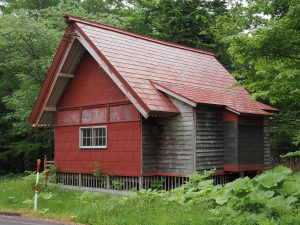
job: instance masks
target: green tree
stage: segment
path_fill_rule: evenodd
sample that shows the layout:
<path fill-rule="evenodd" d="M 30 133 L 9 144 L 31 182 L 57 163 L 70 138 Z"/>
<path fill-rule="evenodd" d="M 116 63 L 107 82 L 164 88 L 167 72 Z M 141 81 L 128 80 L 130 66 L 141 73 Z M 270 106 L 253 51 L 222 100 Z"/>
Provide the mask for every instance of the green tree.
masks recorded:
<path fill-rule="evenodd" d="M 34 10 L 40 10 L 53 6 L 57 5 L 61 0 L 4 0 L 3 3 L 2 11 L 7 14 L 11 13 L 15 10 L 23 9 Z"/>
<path fill-rule="evenodd" d="M 83 2 L 70 0 L 62 1 L 42 1 L 43 7 L 39 7 L 30 3 L 36 3 L 39 1 L 27 0 L 22 1 L 8 1 L 4 8 L 4 13 L 0 17 L 0 111 L 0 172 L 20 172 L 26 169 L 35 169 L 35 163 L 37 158 L 46 154 L 51 158 L 53 155 L 53 128 L 41 129 L 32 128 L 27 121 L 41 86 L 46 75 L 66 26 L 63 20 L 62 15 L 66 13 L 72 15 L 89 19 L 111 25 L 122 27 L 125 22 L 118 16 L 99 11 L 91 14 L 82 6 Z"/>
<path fill-rule="evenodd" d="M 215 24 L 217 17 L 226 14 L 227 10 L 226 5 L 226 1 L 222 0 L 214 0 L 210 1 L 202 0 L 180 0 L 176 1 L 172 0 L 159 0 L 155 1 L 139 0 L 131 0 L 130 2 L 133 6 L 133 11 L 128 11 L 131 15 L 127 29 L 138 33 L 152 36 L 164 40 L 174 42 L 192 47 L 199 48 L 206 50 L 214 51 L 217 55 L 225 67 L 231 68 L 230 56 L 227 55 L 225 46 L 217 41 L 213 32 L 212 28 Z"/>
<path fill-rule="evenodd" d="M 1 60 L 0 67 L 3 88 L 1 94 L 2 101 L 1 106 L 2 110 L 1 121 L 5 130 L 1 128 L 2 143 L 0 151 L 0 170 L 5 171 L 21 171 L 25 169 L 32 169 L 36 158 L 44 153 L 50 152 L 51 146 L 51 138 L 52 134 L 51 130 L 33 130 L 28 123 L 27 120 L 42 81 L 52 59 L 54 50 L 57 46 L 59 36 L 58 32 L 52 29 L 48 29 L 44 24 L 29 16 L 24 11 L 17 14 L 6 14 L 0 18 L 0 56 Z M 48 42 L 49 38 L 54 42 Z"/>
<path fill-rule="evenodd" d="M 219 40 L 229 46 L 228 51 L 233 58 L 234 66 L 234 74 L 241 84 L 245 86 L 257 99 L 273 104 L 281 110 L 280 113 L 274 115 L 273 126 L 273 147 L 278 151 L 286 151 L 293 148 L 292 143 L 299 146 L 300 140 L 300 57 L 300 2 L 296 0 L 286 1 L 274 0 L 248 0 L 233 6 L 227 15 L 218 18 L 215 28 L 215 33 Z"/>

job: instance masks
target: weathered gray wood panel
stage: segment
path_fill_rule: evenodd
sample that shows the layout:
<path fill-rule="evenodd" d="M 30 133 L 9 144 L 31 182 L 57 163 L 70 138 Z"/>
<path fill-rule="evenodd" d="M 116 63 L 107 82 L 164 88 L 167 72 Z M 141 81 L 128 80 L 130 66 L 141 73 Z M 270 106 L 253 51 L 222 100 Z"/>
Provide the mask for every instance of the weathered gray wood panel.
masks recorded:
<path fill-rule="evenodd" d="M 215 168 L 216 169 L 222 169 L 224 160 L 224 151 L 223 120 L 223 112 L 221 108 L 199 105 L 196 109 L 196 170 L 200 172 L 201 171 Z"/>
<path fill-rule="evenodd" d="M 265 117 L 264 120 L 264 165 L 265 169 L 270 169 L 271 167 L 271 154 L 270 137 L 270 118 Z"/>
<path fill-rule="evenodd" d="M 193 172 L 194 160 L 194 151 L 195 147 L 194 138 L 194 129 L 193 107 L 174 98 L 170 97 L 171 100 L 181 112 L 179 115 L 167 118 L 150 118 L 144 121 L 143 122 L 143 172 L 155 172 L 157 171 L 164 172 L 190 174 Z"/>

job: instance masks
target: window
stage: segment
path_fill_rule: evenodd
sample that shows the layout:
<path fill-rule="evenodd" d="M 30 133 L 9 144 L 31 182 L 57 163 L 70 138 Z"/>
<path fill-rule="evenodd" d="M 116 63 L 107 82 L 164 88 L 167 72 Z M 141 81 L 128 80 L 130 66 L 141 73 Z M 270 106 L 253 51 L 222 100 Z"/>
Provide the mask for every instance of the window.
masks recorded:
<path fill-rule="evenodd" d="M 106 148 L 107 146 L 107 127 L 105 126 L 99 126 L 95 127 L 84 127 L 80 128 L 80 148 Z"/>

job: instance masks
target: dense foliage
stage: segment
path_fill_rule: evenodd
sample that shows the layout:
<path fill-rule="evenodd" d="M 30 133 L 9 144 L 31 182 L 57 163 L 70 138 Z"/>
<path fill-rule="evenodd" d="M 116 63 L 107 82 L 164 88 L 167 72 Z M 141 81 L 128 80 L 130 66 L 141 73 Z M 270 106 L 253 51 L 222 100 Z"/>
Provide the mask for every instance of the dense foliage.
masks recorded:
<path fill-rule="evenodd" d="M 223 186 L 217 185 L 213 185 L 213 180 L 207 180 L 209 174 L 203 175 L 194 174 L 186 184 L 181 187 L 171 190 L 170 192 L 150 190 L 138 192 L 134 195 L 126 197 L 122 200 L 122 204 L 130 205 L 145 202 L 159 203 L 171 208 L 174 203 L 180 205 L 186 209 L 198 208 L 200 205 L 204 206 L 210 215 L 209 220 L 212 224 L 300 224 L 300 173 L 294 173 L 289 169 L 285 167 L 279 166 L 260 175 L 252 179 L 247 177 L 238 179 Z"/>
<path fill-rule="evenodd" d="M 300 143 L 300 46 L 300 2 L 297 0 L 247 0 L 242 4 L 238 4 L 234 7 L 224 16 L 219 17 L 215 28 L 215 32 L 220 41 L 228 45 L 228 51 L 233 60 L 234 74 L 241 84 L 243 85 L 259 100 L 274 104 L 280 109 L 280 113 L 274 115 L 273 128 L 273 149 L 283 152 L 288 149 L 295 149 Z"/>
<path fill-rule="evenodd" d="M 194 174 L 186 184 L 169 192 L 150 190 L 143 190 L 132 195 L 123 197 L 109 196 L 102 194 L 65 191 L 50 187 L 46 189 L 42 184 L 40 189 L 37 215 L 54 218 L 63 218 L 86 224 L 98 225 L 105 224 L 116 225 L 149 224 L 195 225 L 202 224 L 229 225 L 233 224 L 240 225 L 277 225 L 300 224 L 300 173 L 293 173 L 290 169 L 283 167 L 278 167 L 251 179 L 247 177 L 238 179 L 223 186 L 213 186 L 213 181 L 208 179 L 209 173 L 205 175 Z M 20 210 L 24 212 L 30 212 L 33 205 L 33 199 L 35 176 L 34 172 L 24 177 L 16 179 L 0 178 L 0 209 L 6 209 Z"/>
<path fill-rule="evenodd" d="M 299 22 L 300 4 L 297 0 L 246 0 L 241 1 L 211 0 L 95 0 L 0 0 L 0 152 L 0 173 L 16 172 L 34 168 L 35 159 L 46 153 L 51 159 L 53 152 L 53 129 L 32 129 L 27 121 L 38 92 L 53 58 L 65 27 L 61 14 L 65 13 L 89 19 L 169 41 L 214 51 L 224 66 L 234 73 L 238 80 L 243 85 L 257 98 L 267 103 L 272 103 L 281 110 L 279 114 L 274 115 L 273 125 L 273 150 L 283 153 L 292 150 L 297 150 L 300 143 L 300 114 L 299 110 L 300 98 L 299 50 L 300 42 Z"/>

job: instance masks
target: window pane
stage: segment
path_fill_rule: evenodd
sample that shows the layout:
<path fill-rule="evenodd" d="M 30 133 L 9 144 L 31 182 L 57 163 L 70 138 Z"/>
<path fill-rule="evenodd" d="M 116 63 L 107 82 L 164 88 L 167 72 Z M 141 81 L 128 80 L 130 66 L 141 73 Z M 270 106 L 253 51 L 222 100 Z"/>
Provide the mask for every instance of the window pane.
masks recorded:
<path fill-rule="evenodd" d="M 103 137 L 102 142 L 103 140 L 103 146 L 106 146 L 106 137 Z"/>
<path fill-rule="evenodd" d="M 103 146 L 103 144 L 101 140 L 101 134 L 105 128 L 95 128 L 93 129 L 94 133 L 94 145 L 97 146 Z"/>
<path fill-rule="evenodd" d="M 81 128 L 81 133 L 80 131 L 81 137 L 81 146 L 86 147 L 94 147 L 92 146 L 99 147 L 105 147 L 107 142 L 106 137 L 106 127 L 98 127 L 94 128 Z"/>
<path fill-rule="evenodd" d="M 81 145 L 84 146 L 92 146 L 92 128 L 82 128 L 81 131 L 81 141 L 82 139 Z"/>
<path fill-rule="evenodd" d="M 89 136 L 89 138 L 87 138 L 87 145 L 85 146 L 92 146 L 92 140 Z"/>

